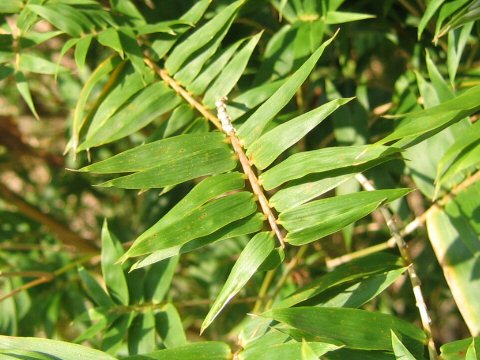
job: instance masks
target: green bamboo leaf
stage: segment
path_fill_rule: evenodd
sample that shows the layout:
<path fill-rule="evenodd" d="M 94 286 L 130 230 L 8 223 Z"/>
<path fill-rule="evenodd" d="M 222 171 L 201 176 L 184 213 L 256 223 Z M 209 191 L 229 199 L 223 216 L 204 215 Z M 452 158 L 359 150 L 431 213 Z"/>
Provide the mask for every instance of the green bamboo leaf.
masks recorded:
<path fill-rule="evenodd" d="M 407 114 L 395 131 L 375 144 L 384 144 L 391 141 L 406 138 L 408 140 L 412 137 L 418 138 L 422 135 L 427 134 L 431 136 L 443 129 L 447 126 L 464 118 L 478 111 L 480 107 L 478 100 L 480 96 L 480 84 L 469 89 L 452 99 L 444 102 L 439 105 L 413 113 Z"/>
<path fill-rule="evenodd" d="M 375 15 L 359 13 L 355 13 L 342 11 L 341 12 L 337 11 L 329 11 L 326 15 L 325 23 L 328 24 L 340 24 L 350 22 L 363 20 L 367 19 L 371 19 L 376 17 Z"/>
<path fill-rule="evenodd" d="M 91 22 L 86 15 L 82 12 L 69 5 L 60 3 L 56 3 L 54 4 L 50 4 L 38 5 L 28 4 L 27 7 L 57 28 L 63 31 L 73 37 L 80 37 L 85 32 L 95 28 L 95 24 Z"/>
<path fill-rule="evenodd" d="M 165 63 L 165 67 L 170 74 L 174 74 L 179 70 L 189 57 L 213 39 L 218 32 L 233 18 L 240 7 L 244 2 L 244 0 L 240 0 L 233 3 L 224 9 L 211 20 L 196 31 L 185 40 L 175 47 Z"/>
<path fill-rule="evenodd" d="M 124 252 L 120 241 L 109 231 L 106 219 L 103 224 L 101 236 L 102 240 L 101 257 L 101 264 L 103 277 L 108 291 L 112 298 L 116 300 L 119 304 L 128 305 L 129 301 L 129 295 L 127 283 L 122 267 L 118 264 L 116 262 L 120 256 L 122 256 Z"/>
<path fill-rule="evenodd" d="M 99 333 L 104 330 L 114 322 L 122 314 L 109 314 L 102 311 L 98 311 L 97 309 L 91 309 L 89 312 L 90 318 L 94 324 L 85 330 L 77 337 L 72 342 L 80 343 L 89 340 L 94 337 Z M 95 312 L 93 316 L 90 313 Z"/>
<path fill-rule="evenodd" d="M 118 53 L 122 59 L 124 56 L 124 52 L 120 37 L 118 32 L 115 28 L 111 27 L 109 27 L 103 31 L 98 34 L 97 39 L 99 43 L 105 46 L 109 47 Z"/>
<path fill-rule="evenodd" d="M 350 167 L 363 165 L 371 161 L 384 157 L 388 157 L 399 152 L 399 149 L 384 146 L 382 147 L 367 145 L 341 147 L 341 146 L 303 152 L 292 155 L 281 163 L 268 170 L 260 175 L 259 179 L 261 183 L 266 190 L 270 190 L 290 180 L 297 179 L 313 173 L 318 173 Z"/>
<path fill-rule="evenodd" d="M 192 123 L 196 116 L 196 113 L 192 106 L 188 104 L 182 104 L 175 109 L 167 121 L 167 124 L 163 136 L 165 138 L 171 136 L 181 129 Z"/>
<path fill-rule="evenodd" d="M 301 115 L 291 120 L 276 127 L 272 130 L 266 133 L 253 143 L 247 150 L 247 154 L 258 168 L 263 169 L 267 167 L 284 151 L 294 144 L 341 106 L 349 102 L 352 98 L 345 99 L 337 99 L 329 102 L 311 111 Z"/>
<path fill-rule="evenodd" d="M 227 111 L 233 120 L 237 119 L 248 111 L 254 108 L 266 100 L 274 94 L 286 80 L 283 79 L 275 81 L 266 83 L 259 86 L 246 91 L 241 94 L 228 102 L 227 107 Z"/>
<path fill-rule="evenodd" d="M 232 152 L 225 143 L 223 147 L 216 148 L 209 150 L 201 150 L 171 161 L 158 161 L 156 167 L 110 180 L 99 185 L 109 187 L 111 186 L 128 189 L 141 189 L 160 188 L 171 185 L 174 185 L 203 176 L 223 173 L 233 169 L 237 164 Z"/>
<path fill-rule="evenodd" d="M 11 0 L 4 2 L 0 3 L 0 13 L 5 14 L 10 13 L 14 14 L 15 13 L 19 13 L 23 6 L 23 4 L 22 0 Z"/>
<path fill-rule="evenodd" d="M 335 38 L 336 33 L 332 38 L 322 44 L 298 70 L 288 78 L 288 79 L 269 99 L 258 108 L 238 130 L 238 134 L 247 149 L 261 135 L 265 127 L 288 103 L 302 84 L 307 78 L 326 48 Z"/>
<path fill-rule="evenodd" d="M 445 80 L 431 58 L 429 53 L 430 52 L 426 51 L 426 61 L 429 77 L 434 88 L 438 96 L 438 99 L 442 102 L 449 100 L 454 98 L 454 92 L 450 86 Z"/>
<path fill-rule="evenodd" d="M 213 84 L 209 87 L 203 99 L 204 104 L 209 107 L 214 107 L 215 101 L 223 97 L 227 96 L 236 84 L 243 73 L 252 54 L 263 32 L 261 32 L 251 38 L 249 42 L 242 48 L 222 70 L 219 76 L 215 80 Z"/>
<path fill-rule="evenodd" d="M 22 53 L 20 56 L 19 65 L 19 69 L 24 72 L 30 72 L 34 73 L 52 75 L 59 71 L 67 71 L 67 69 L 52 62 L 48 60 L 35 55 L 30 54 L 26 53 Z"/>
<path fill-rule="evenodd" d="M 480 337 L 473 338 L 468 338 L 451 342 L 443 345 L 440 347 L 441 355 L 441 359 L 448 360 L 466 360 L 465 356 L 468 350 L 473 342 L 477 352 L 477 354 L 480 348 Z"/>
<path fill-rule="evenodd" d="M 162 341 L 166 348 L 175 348 L 187 345 L 187 340 L 186 336 L 180 316 L 174 305 L 170 303 L 161 308 L 162 311 L 155 314 L 156 325 L 156 329 L 162 340 Z"/>
<path fill-rule="evenodd" d="M 13 358 L 24 358 L 22 352 L 25 351 L 30 351 L 38 353 L 40 355 L 48 356 L 49 360 L 50 358 L 62 359 L 68 356 L 68 359 L 75 360 L 115 360 L 115 358 L 103 352 L 87 347 L 62 341 L 48 339 L 28 337 L 0 336 L 0 349 L 14 355 L 19 354 Z M 40 356 L 38 359 L 42 359 Z"/>
<path fill-rule="evenodd" d="M 465 200 L 462 197 L 448 203 L 445 209 L 429 212 L 427 216 L 427 228 L 430 241 L 441 266 L 448 284 L 459 309 L 472 334 L 480 333 L 480 308 L 479 303 L 471 300 L 480 296 L 480 279 L 470 277 L 474 272 L 478 262 L 478 254 L 480 247 L 477 233 L 466 217 L 462 212 L 462 203 L 471 196 L 478 196 L 478 187 L 466 193 Z"/>
<path fill-rule="evenodd" d="M 84 112 L 87 101 L 91 93 L 95 87 L 103 78 L 105 76 L 111 72 L 121 64 L 121 59 L 116 56 L 111 56 L 102 62 L 95 70 L 89 78 L 82 89 L 74 111 L 73 119 L 72 138 L 67 150 L 72 149 L 76 152 L 78 146 L 80 130 L 85 122 Z"/>
<path fill-rule="evenodd" d="M 232 17 L 222 29 L 216 34 L 212 40 L 200 49 L 195 52 L 195 56 L 186 61 L 182 68 L 181 68 L 175 73 L 174 78 L 181 84 L 186 87 L 194 81 L 196 77 L 200 74 L 202 69 L 207 61 L 216 53 L 222 41 L 227 34 L 230 28 L 234 18 Z"/>
<path fill-rule="evenodd" d="M 477 122 L 472 125 L 467 133 L 463 133 L 457 138 L 455 143 L 447 150 L 438 163 L 437 168 L 437 177 L 436 175 L 437 191 L 442 184 L 446 180 L 480 161 L 480 123 Z"/>
<path fill-rule="evenodd" d="M 351 174 L 342 175 L 324 178 L 319 180 L 302 183 L 284 188 L 274 194 L 269 200 L 269 205 L 274 208 L 280 213 L 298 206 L 322 195 L 333 189 L 352 178 L 355 174 Z"/>
<path fill-rule="evenodd" d="M 39 119 L 39 116 L 36 110 L 31 94 L 29 87 L 23 72 L 19 71 L 15 71 L 15 80 L 17 89 L 29 108 L 35 117 L 35 118 Z"/>
<path fill-rule="evenodd" d="M 158 250 L 165 249 L 175 246 L 182 245 L 194 239 L 211 234 L 217 230 L 228 224 L 252 214 L 257 209 L 251 193 L 245 192 L 239 192 L 212 201 L 200 207 L 193 210 L 184 216 L 174 219 L 177 220 L 164 227 L 162 232 L 158 233 L 147 232 L 137 239 L 121 260 L 123 261 L 130 257 L 134 257 L 144 255 Z"/>
<path fill-rule="evenodd" d="M 146 277 L 145 275 L 144 294 L 145 300 L 154 303 L 161 303 L 170 287 L 178 261 L 178 257 L 173 257 L 157 263 L 149 268 Z"/>
<path fill-rule="evenodd" d="M 340 307 L 357 308 L 365 304 L 376 297 L 391 285 L 395 281 L 400 278 L 407 269 L 405 268 L 398 269 L 370 276 L 357 282 L 352 285 L 347 284 L 336 287 L 326 293 L 321 294 L 305 304 L 315 304 L 315 306 L 330 307 Z"/>
<path fill-rule="evenodd" d="M 175 256 L 190 252 L 215 242 L 240 236 L 258 232 L 263 228 L 264 218 L 263 214 L 257 213 L 227 225 L 209 235 L 204 236 L 191 241 L 183 245 L 175 246 L 162 250 L 156 251 L 133 264 L 130 271 L 147 266 L 159 261 Z"/>
<path fill-rule="evenodd" d="M 418 39 L 420 40 L 422 34 L 424 30 L 433 16 L 444 2 L 446 0 L 431 0 L 428 4 L 428 5 L 423 16 L 422 17 L 418 26 Z"/>
<path fill-rule="evenodd" d="M 393 271 L 401 269 L 403 264 L 401 259 L 395 256 L 384 253 L 377 253 L 358 259 L 353 260 L 334 269 L 333 271 L 326 274 L 279 302 L 276 307 L 280 308 L 285 307 L 290 307 L 299 304 L 315 297 L 335 287 L 361 281 L 362 279 L 374 276 L 389 271 Z"/>
<path fill-rule="evenodd" d="M 300 245 L 312 242 L 333 233 L 354 222 L 364 217 L 373 211 L 385 202 L 390 202 L 407 194 L 411 189 L 390 189 L 386 190 L 367 191 L 337 196 L 310 202 L 293 209 L 284 212 L 280 214 L 278 222 L 288 231 L 285 241 L 295 245 Z"/>
<path fill-rule="evenodd" d="M 340 341 L 350 348 L 368 350 L 393 350 L 389 331 L 393 329 L 403 337 L 404 343 L 410 351 L 416 355 L 423 354 L 424 345 L 426 341 L 426 337 L 422 330 L 407 322 L 390 315 L 357 309 L 314 307 L 297 307 L 284 309 L 274 309 L 264 314 L 264 316 L 286 324 L 295 328 L 330 341 Z"/>
<path fill-rule="evenodd" d="M 476 360 L 478 359 L 478 355 L 480 355 L 479 351 L 477 350 L 475 341 L 473 339 L 470 345 L 467 350 L 466 357 L 465 355 L 465 360 Z"/>
<path fill-rule="evenodd" d="M 138 354 L 142 354 L 151 352 L 155 350 L 156 346 L 155 335 L 155 317 L 152 309 L 150 309 L 137 315 L 133 321 L 129 329 L 128 336 L 128 345 L 129 353 L 133 355 Z"/>
<path fill-rule="evenodd" d="M 243 250 L 231 271 L 228 278 L 223 287 L 209 311 L 202 324 L 200 332 L 202 333 L 214 320 L 228 303 L 245 285 L 256 272 L 274 248 L 275 244 L 274 238 L 272 233 L 265 232 L 261 232 L 251 239 Z"/>
<path fill-rule="evenodd" d="M 79 267 L 78 272 L 87 292 L 92 299 L 97 305 L 102 307 L 109 308 L 115 306 L 115 304 L 113 301 L 105 291 L 90 273 L 86 271 L 84 267 Z"/>
<path fill-rule="evenodd" d="M 457 71 L 459 65 L 468 39 L 473 28 L 474 22 L 472 21 L 467 24 L 460 29 L 457 29 L 449 32 L 448 37 L 447 65 L 449 75 L 452 86 L 454 85 L 454 83 Z"/>
<path fill-rule="evenodd" d="M 234 54 L 238 48 L 246 39 L 241 39 L 230 46 L 208 64 L 208 65 L 191 84 L 187 85 L 187 89 L 194 94 L 197 95 L 203 94 L 209 85 L 222 70 L 229 61 Z"/>
<path fill-rule="evenodd" d="M 157 82 L 148 86 L 136 94 L 116 112 L 113 116 L 109 118 L 90 135 L 85 140 L 79 147 L 78 150 L 85 150 L 92 147 L 96 147 L 116 140 L 129 135 L 142 128 L 158 117 L 176 107 L 181 101 L 174 91 L 162 82 Z"/>
<path fill-rule="evenodd" d="M 302 343 L 294 341 L 288 341 L 289 336 L 279 332 L 281 341 L 273 341 L 267 336 L 261 336 L 260 340 L 247 345 L 238 355 L 239 360 L 282 360 L 287 359 L 292 360 L 301 359 Z M 338 349 L 338 346 L 331 344 L 319 342 L 308 342 L 308 344 L 315 354 L 317 359 L 321 356 L 331 351 Z M 262 341 L 264 337 L 269 339 L 266 341 Z"/>
<path fill-rule="evenodd" d="M 127 336 L 128 330 L 130 327 L 134 317 L 134 313 L 130 311 L 130 313 L 123 315 L 111 324 L 110 328 L 105 332 L 101 346 L 102 350 L 114 355 L 118 353 L 117 352 L 122 345 Z"/>
<path fill-rule="evenodd" d="M 135 35 L 132 30 L 124 27 L 117 32 L 119 36 L 122 49 L 128 58 L 131 62 L 136 71 L 140 73 L 144 79 L 148 77 L 150 70 L 146 65 L 144 61 L 144 54 L 142 49 L 137 42 Z"/>
<path fill-rule="evenodd" d="M 411 353 L 403 344 L 397 336 L 393 330 L 391 330 L 392 346 L 395 356 L 396 360 L 416 360 L 416 359 Z"/>
<path fill-rule="evenodd" d="M 96 108 L 89 122 L 86 138 L 90 138 L 120 109 L 132 99 L 134 95 L 139 93 L 139 91 L 145 88 L 145 85 L 152 83 L 154 79 L 153 71 L 148 79 L 142 78 L 142 75 L 135 71 L 132 66 L 127 64 L 124 71 L 123 67 L 115 71 L 110 81 L 115 82 L 115 87 L 106 90 L 109 91 L 104 95 L 100 97 L 101 102 Z"/>
<path fill-rule="evenodd" d="M 230 360 L 232 356 L 229 346 L 224 343 L 223 342 L 211 342 L 200 342 L 188 344 L 180 347 L 156 351 L 151 353 L 126 357 L 125 360 L 150 360 L 154 359 L 159 360 L 202 360 L 206 359 L 213 360 Z"/>
<path fill-rule="evenodd" d="M 158 166 L 158 161 L 173 161 L 189 154 L 204 150 L 211 150 L 225 146 L 225 135 L 219 132 L 209 132 L 211 133 L 191 134 L 186 134 L 141 145 L 129 150 L 123 152 L 105 160 L 93 164 L 80 169 L 82 171 L 102 174 L 106 174 L 141 171 L 153 168 Z"/>
<path fill-rule="evenodd" d="M 93 38 L 93 35 L 89 35 L 82 37 L 76 44 L 75 50 L 74 54 L 75 62 L 79 70 L 82 71 L 84 67 L 88 51 Z"/>
<path fill-rule="evenodd" d="M 176 36 L 171 36 L 167 34 L 159 39 L 153 40 L 151 47 L 158 57 L 160 58 L 164 57 L 167 52 L 171 49 L 181 35 L 187 31 L 191 26 L 187 26 L 180 29 L 176 29 Z M 181 16 L 179 20 L 187 23 L 192 26 L 198 22 L 202 17 L 209 5 L 212 0 L 201 0 L 196 2 L 185 14 Z"/>

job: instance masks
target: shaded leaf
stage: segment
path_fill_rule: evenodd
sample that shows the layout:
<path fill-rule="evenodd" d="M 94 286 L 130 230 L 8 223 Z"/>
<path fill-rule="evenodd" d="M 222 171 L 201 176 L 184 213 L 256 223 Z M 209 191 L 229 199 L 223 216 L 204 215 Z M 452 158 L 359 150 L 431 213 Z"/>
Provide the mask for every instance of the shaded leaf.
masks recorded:
<path fill-rule="evenodd" d="M 248 281 L 256 272 L 274 248 L 275 243 L 272 233 L 262 232 L 253 237 L 246 245 L 232 269 L 227 280 L 208 313 L 201 326 L 202 333 L 214 320 L 231 299 L 243 288 Z"/>
<path fill-rule="evenodd" d="M 146 354 L 127 357 L 124 359 L 131 360 L 147 360 L 151 359 L 162 360 L 203 360 L 207 359 L 212 360 L 230 360 L 232 355 L 229 346 L 224 343 L 211 341 L 213 342 L 201 342 L 193 343 L 183 346 L 170 349 L 161 350 Z"/>
<path fill-rule="evenodd" d="M 402 343 L 393 330 L 391 330 L 392 346 L 395 356 L 397 360 L 416 360 L 416 359 L 410 352 Z"/>

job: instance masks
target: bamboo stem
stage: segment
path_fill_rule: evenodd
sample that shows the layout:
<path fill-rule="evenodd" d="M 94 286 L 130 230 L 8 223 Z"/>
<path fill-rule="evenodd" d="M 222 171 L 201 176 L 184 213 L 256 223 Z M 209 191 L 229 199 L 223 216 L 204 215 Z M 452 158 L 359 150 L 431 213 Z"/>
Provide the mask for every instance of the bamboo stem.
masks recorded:
<path fill-rule="evenodd" d="M 427 337 L 427 343 L 430 360 L 434 360 L 438 359 L 438 356 L 433 338 L 430 324 L 431 322 L 421 288 L 421 282 L 417 274 L 407 245 L 394 219 L 386 206 L 382 205 L 379 209 L 389 229 L 391 234 L 395 241 L 405 265 L 412 285 L 414 297 L 416 301 L 416 305 L 419 311 L 423 329 Z M 365 190 L 374 192 L 375 188 L 362 173 L 358 173 L 355 177 Z"/>

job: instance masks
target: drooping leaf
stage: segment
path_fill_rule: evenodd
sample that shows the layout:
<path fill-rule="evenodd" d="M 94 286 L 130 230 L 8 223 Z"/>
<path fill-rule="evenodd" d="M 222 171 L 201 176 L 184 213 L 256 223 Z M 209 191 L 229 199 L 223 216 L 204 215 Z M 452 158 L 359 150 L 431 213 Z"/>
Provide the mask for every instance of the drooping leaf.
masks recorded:
<path fill-rule="evenodd" d="M 83 150 L 105 144 L 129 135 L 149 124 L 150 122 L 176 107 L 181 101 L 174 91 L 162 82 L 156 82 L 146 87 L 135 95 L 114 114 L 85 139 L 78 149 Z"/>
<path fill-rule="evenodd" d="M 39 116 L 36 110 L 31 94 L 30 89 L 26 80 L 25 76 L 22 72 L 18 71 L 16 72 L 15 73 L 15 78 L 16 86 L 20 94 L 35 117 L 35 118 L 39 119 Z"/>
<path fill-rule="evenodd" d="M 186 336 L 180 316 L 177 311 L 174 305 L 168 302 L 162 309 L 162 311 L 155 314 L 156 328 L 158 333 L 162 339 L 162 341 L 166 348 L 174 348 L 183 346 L 187 344 Z"/>
<path fill-rule="evenodd" d="M 472 21 L 460 29 L 457 29 L 449 32 L 448 37 L 447 65 L 449 74 L 450 80 L 453 86 L 456 76 L 457 70 L 459 65 L 469 36 L 473 28 L 474 22 Z"/>
<path fill-rule="evenodd" d="M 240 192 L 214 200 L 200 207 L 193 210 L 181 217 L 176 218 L 171 224 L 166 225 L 161 233 L 152 233 L 152 230 L 138 238 L 122 259 L 124 260 L 130 257 L 141 256 L 158 250 L 165 249 L 184 244 L 194 239 L 211 234 L 225 225 L 246 217 L 251 214 L 256 210 L 256 206 L 250 193 L 246 192 Z"/>
<path fill-rule="evenodd" d="M 292 75 L 288 79 L 269 99 L 258 108 L 238 130 L 238 135 L 244 143 L 245 147 L 249 147 L 254 141 L 260 137 L 265 127 L 283 108 L 291 99 L 298 89 L 307 78 L 326 48 L 333 40 L 335 36 L 321 45 L 302 66 Z"/>
<path fill-rule="evenodd" d="M 247 154 L 254 163 L 260 169 L 264 169 L 272 163 L 281 153 L 301 139 L 311 130 L 331 114 L 339 107 L 349 102 L 352 98 L 347 99 L 340 99 L 334 100 L 278 126 L 265 134 L 253 143 L 248 149 Z"/>
<path fill-rule="evenodd" d="M 85 65 L 87 54 L 91 44 L 93 37 L 93 35 L 88 35 L 83 37 L 76 43 L 76 45 L 74 55 L 75 61 L 77 66 L 80 71 L 82 71 Z"/>
<path fill-rule="evenodd" d="M 114 306 L 115 304 L 113 301 L 92 275 L 84 268 L 80 267 L 78 271 L 81 279 L 86 288 L 87 292 L 96 304 L 100 306 L 108 308 Z"/>
<path fill-rule="evenodd" d="M 231 271 L 228 278 L 204 320 L 201 327 L 201 333 L 209 326 L 233 297 L 243 288 L 250 278 L 254 275 L 258 268 L 265 260 L 274 248 L 274 243 L 273 233 L 261 232 L 252 238 L 242 252 Z"/>
<path fill-rule="evenodd" d="M 288 231 L 285 241 L 295 245 L 300 245 L 312 242 L 341 229 L 345 226 L 364 217 L 381 205 L 382 203 L 392 201 L 405 195 L 411 190 L 407 189 L 391 189 L 389 190 L 379 190 L 366 192 L 361 192 L 333 197 L 314 201 L 284 212 L 280 214 L 278 222 Z"/>
<path fill-rule="evenodd" d="M 123 253 L 122 245 L 118 239 L 109 231 L 107 223 L 105 219 L 102 229 L 102 235 L 101 262 L 103 277 L 109 293 L 113 299 L 124 305 L 128 305 L 129 301 L 128 287 L 122 267 L 116 263 L 118 259 Z"/>

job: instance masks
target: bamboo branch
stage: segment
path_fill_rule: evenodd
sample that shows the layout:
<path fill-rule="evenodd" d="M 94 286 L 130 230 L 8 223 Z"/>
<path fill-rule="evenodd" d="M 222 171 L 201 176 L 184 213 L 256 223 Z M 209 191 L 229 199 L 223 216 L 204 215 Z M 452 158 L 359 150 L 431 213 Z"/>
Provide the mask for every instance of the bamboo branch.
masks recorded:
<path fill-rule="evenodd" d="M 234 131 L 226 131 L 219 118 L 212 113 L 202 104 L 198 101 L 169 75 L 164 69 L 162 69 L 149 58 L 145 56 L 144 60 L 147 65 L 159 75 L 162 80 L 199 112 L 208 120 L 212 122 L 217 128 L 225 133 L 229 136 L 233 148 L 238 157 L 244 172 L 247 176 L 251 187 L 261 207 L 263 213 L 268 221 L 272 231 L 274 232 L 282 248 L 285 246 L 284 241 L 284 237 L 276 221 L 276 217 L 269 205 L 268 201 L 255 173 L 244 151 L 240 141 L 237 137 Z"/>
<path fill-rule="evenodd" d="M 480 180 L 480 172 L 477 172 L 466 179 L 461 183 L 452 189 L 450 193 L 445 194 L 442 198 L 438 200 L 422 214 L 418 216 L 404 227 L 400 232 L 400 236 L 404 237 L 412 233 L 417 229 L 425 224 L 427 216 L 432 212 L 443 207 L 459 193 Z M 382 243 L 353 252 L 341 256 L 333 259 L 327 260 L 327 267 L 331 269 L 340 265 L 361 257 L 377 252 L 396 247 L 396 241 L 394 237 L 391 237 L 390 239 Z"/>
<path fill-rule="evenodd" d="M 4 200 L 13 205 L 23 214 L 40 223 L 56 234 L 59 239 L 63 244 L 72 246 L 79 250 L 84 251 L 82 252 L 98 253 L 98 247 L 92 242 L 82 237 L 75 233 L 65 225 L 60 222 L 56 219 L 47 215 L 34 206 L 23 199 L 3 184 L 0 182 L 0 195 Z"/>
<path fill-rule="evenodd" d="M 391 234 L 395 241 L 407 270 L 412 286 L 417 308 L 419 309 L 419 311 L 423 329 L 427 337 L 427 343 L 430 359 L 430 360 L 434 360 L 438 359 L 438 356 L 433 338 L 430 324 L 431 322 L 421 288 L 421 282 L 416 272 L 408 247 L 397 226 L 394 219 L 386 206 L 382 205 L 379 209 L 389 229 Z M 355 177 L 365 190 L 370 191 L 375 191 L 374 187 L 362 173 L 358 173 Z"/>

